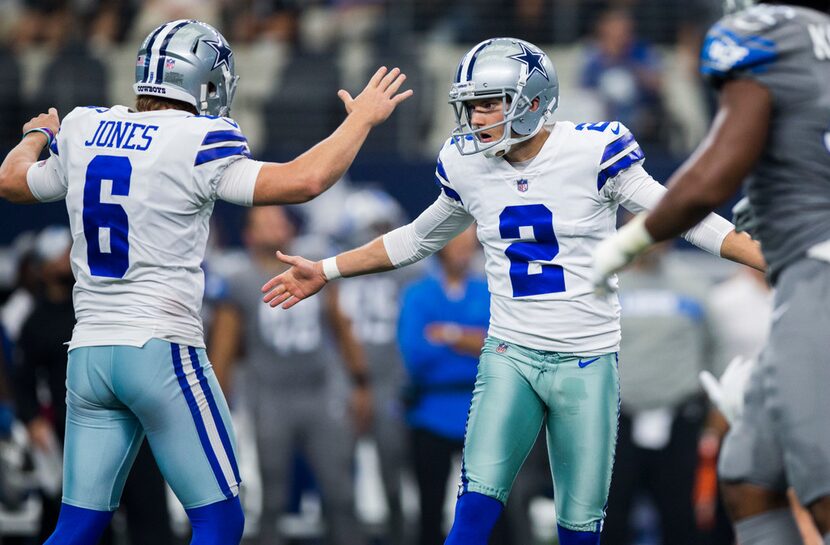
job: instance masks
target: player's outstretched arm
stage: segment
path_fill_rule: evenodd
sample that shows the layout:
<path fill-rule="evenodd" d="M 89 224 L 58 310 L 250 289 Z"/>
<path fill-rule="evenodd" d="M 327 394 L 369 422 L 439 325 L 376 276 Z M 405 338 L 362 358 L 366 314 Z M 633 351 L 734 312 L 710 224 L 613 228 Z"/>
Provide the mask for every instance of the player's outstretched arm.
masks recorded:
<path fill-rule="evenodd" d="M 398 92 L 407 77 L 397 68 L 390 70 L 382 66 L 373 76 L 361 93 L 353 98 L 346 90 L 339 90 L 338 95 L 345 105 L 348 115 L 343 123 L 328 137 L 292 161 L 285 163 L 266 163 L 261 169 L 256 182 L 253 201 L 254 205 L 301 203 L 312 199 L 330 187 L 343 176 L 353 161 L 372 128 L 386 120 L 398 105 L 413 94 L 412 90 Z"/>
<path fill-rule="evenodd" d="M 386 251 L 382 237 L 378 237 L 362 247 L 345 252 L 325 260 L 314 262 L 299 256 L 290 256 L 277 251 L 277 258 L 290 265 L 288 270 L 273 278 L 261 287 L 265 294 L 263 301 L 274 307 L 281 305 L 285 309 L 290 308 L 302 300 L 312 296 L 321 290 L 327 282 L 342 276 L 348 277 L 374 273 L 394 269 L 393 264 Z"/>
<path fill-rule="evenodd" d="M 48 113 L 42 113 L 25 124 L 22 131 L 24 136 L 20 143 L 8 153 L 0 166 L 0 197 L 15 203 L 33 203 L 38 202 L 28 186 L 27 175 L 29 169 L 38 159 L 45 146 L 49 145 L 59 129 L 60 121 L 56 108 L 50 108 Z"/>
<path fill-rule="evenodd" d="M 607 278 L 623 267 L 652 244 L 675 237 L 694 226 L 715 208 L 723 203 L 736 192 L 762 153 L 766 143 L 773 100 L 768 90 L 758 83 L 750 80 L 732 80 L 725 84 L 721 93 L 719 110 L 707 136 L 696 151 L 668 181 L 669 189 L 655 208 L 645 217 L 638 221 L 632 221 L 600 244 L 594 254 L 594 284 L 602 287 Z M 723 241 L 727 245 L 721 248 L 721 255 L 763 270 L 764 265 L 747 253 L 757 252 L 740 237 Z"/>
<path fill-rule="evenodd" d="M 425 258 L 439 250 L 450 240 L 471 225 L 473 218 L 463 209 L 455 205 L 440 195 L 437 200 L 412 222 L 377 238 L 365 245 L 321 261 L 313 262 L 298 256 L 287 256 L 278 251 L 277 258 L 292 266 L 289 270 L 273 278 L 262 287 L 265 302 L 274 307 L 281 305 L 286 310 L 300 301 L 317 293 L 329 281 L 342 276 L 349 277 L 381 272 L 408 265 Z"/>

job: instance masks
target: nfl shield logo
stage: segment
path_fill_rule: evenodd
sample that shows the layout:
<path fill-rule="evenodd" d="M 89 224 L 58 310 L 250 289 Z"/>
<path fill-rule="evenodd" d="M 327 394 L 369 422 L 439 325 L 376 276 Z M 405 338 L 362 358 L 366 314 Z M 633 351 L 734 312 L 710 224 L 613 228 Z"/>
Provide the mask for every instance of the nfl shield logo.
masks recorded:
<path fill-rule="evenodd" d="M 522 178 L 516 181 L 518 191 L 521 192 L 526 192 L 528 189 L 528 183 L 529 183 L 527 179 Z"/>
<path fill-rule="evenodd" d="M 175 59 L 171 58 L 166 58 L 165 63 L 165 68 L 168 72 L 174 68 L 176 62 Z"/>
<path fill-rule="evenodd" d="M 496 351 L 499 353 L 503 353 L 507 351 L 508 346 L 506 343 L 502 342 L 497 346 Z"/>

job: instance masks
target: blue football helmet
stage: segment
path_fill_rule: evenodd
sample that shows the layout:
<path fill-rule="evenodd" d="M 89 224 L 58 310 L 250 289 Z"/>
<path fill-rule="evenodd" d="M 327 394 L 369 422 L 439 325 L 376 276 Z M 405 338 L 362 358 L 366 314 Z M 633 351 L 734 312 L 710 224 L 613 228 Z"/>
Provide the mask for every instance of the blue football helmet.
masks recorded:
<path fill-rule="evenodd" d="M 536 46 L 523 40 L 512 38 L 494 38 L 480 43 L 471 49 L 461 60 L 449 93 L 449 102 L 455 110 L 457 126 L 453 133 L 453 139 L 462 156 L 482 152 L 489 157 L 501 156 L 506 153 L 516 144 L 529 139 L 539 132 L 558 106 L 559 92 L 558 78 L 554 67 L 548 56 Z M 466 102 L 484 98 L 501 98 L 505 120 L 492 126 L 475 129 L 470 125 L 470 109 Z M 484 143 L 479 140 L 478 135 L 500 125 L 504 125 L 503 137 L 497 141 Z M 532 102 L 538 98 L 539 104 L 537 110 L 531 111 Z"/>
<path fill-rule="evenodd" d="M 149 34 L 139 50 L 136 65 L 136 82 L 133 89 L 137 95 L 150 95 L 182 101 L 192 105 L 202 115 L 228 116 L 239 78 L 235 74 L 233 54 L 225 38 L 212 26 L 196 20 L 177 20 L 162 25 Z"/>

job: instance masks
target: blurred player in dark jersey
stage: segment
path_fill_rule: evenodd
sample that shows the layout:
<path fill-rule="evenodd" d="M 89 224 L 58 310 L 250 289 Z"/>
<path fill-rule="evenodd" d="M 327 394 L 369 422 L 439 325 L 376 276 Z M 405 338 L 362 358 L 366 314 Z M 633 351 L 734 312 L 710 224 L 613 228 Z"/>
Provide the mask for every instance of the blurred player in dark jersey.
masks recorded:
<path fill-rule="evenodd" d="M 830 543 L 830 398 L 824 392 L 830 381 L 828 324 L 830 320 L 830 150 L 830 20 L 827 1 L 792 1 L 786 4 L 746 6 L 736 0 L 731 1 L 738 10 L 727 15 L 710 29 L 703 47 L 701 70 L 720 91 L 720 107 L 706 140 L 669 183 L 673 185 L 658 207 L 604 242 L 595 253 L 595 280 L 597 285 L 654 241 L 664 240 L 692 226 L 735 193 L 747 176 L 752 175 L 746 188 L 757 236 L 769 266 L 769 278 L 776 290 L 770 337 L 744 392 L 725 392 L 733 396 L 744 395 L 743 412 L 735 421 L 725 441 L 718 469 L 727 506 L 741 545 L 766 545 L 801 542 L 784 493 L 791 486 L 801 502 L 808 507 L 826 545 Z"/>

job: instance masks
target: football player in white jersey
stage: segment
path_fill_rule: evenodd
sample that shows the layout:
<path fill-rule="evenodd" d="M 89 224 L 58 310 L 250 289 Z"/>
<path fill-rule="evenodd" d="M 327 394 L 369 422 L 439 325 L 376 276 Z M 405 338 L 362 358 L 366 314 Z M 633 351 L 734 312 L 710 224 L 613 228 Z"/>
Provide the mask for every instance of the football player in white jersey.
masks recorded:
<path fill-rule="evenodd" d="M 238 544 L 244 521 L 237 495 L 240 481 L 227 405 L 205 354 L 200 311 L 204 280 L 201 268 L 215 199 L 246 205 L 306 202 L 334 184 L 348 168 L 372 127 L 385 120 L 412 91 L 397 93 L 406 77 L 397 69 L 379 68 L 361 94 L 353 98 L 343 89 L 338 93 L 350 115 L 332 135 L 291 162 L 281 164 L 252 161 L 245 136 L 228 114 L 237 84 L 232 51 L 219 31 L 195 20 L 178 20 L 157 27 L 142 44 L 136 66 L 136 108 L 76 108 L 60 124 L 54 108 L 25 124 L 22 142 L 8 154 L 0 167 L 0 196 L 14 202 L 44 202 L 65 199 L 74 240 L 70 256 L 75 277 L 74 300 L 77 322 L 69 347 L 66 445 L 62 511 L 50 544 L 94 544 L 117 507 L 126 475 L 145 433 L 163 473 L 187 511 L 193 528 L 192 544 Z M 45 145 L 51 149 L 51 158 L 36 162 Z"/>
<path fill-rule="evenodd" d="M 563 545 L 598 544 L 610 482 L 616 438 L 619 399 L 617 361 L 620 333 L 618 300 L 594 295 L 590 274 L 592 248 L 615 229 L 618 204 L 636 212 L 654 206 L 665 191 L 641 166 L 645 155 L 628 129 L 618 122 L 572 124 L 564 121 L 545 126 L 558 101 L 558 80 L 552 63 L 540 49 L 520 39 L 498 38 L 479 43 L 461 60 L 449 95 L 459 125 L 440 153 L 435 176 L 442 193 L 435 202 L 411 223 L 358 248 L 318 262 L 280 254 L 293 267 L 264 285 L 265 301 L 288 308 L 318 291 L 330 280 L 405 266 L 434 252 L 475 221 L 480 242 L 484 245 L 491 306 L 489 337 L 483 349 L 468 422 L 455 520 L 446 544 L 484 545 L 507 499 L 512 482 L 543 424 L 546 430 L 555 490 L 559 539 Z M 712 215 L 699 227 L 686 233 L 686 238 L 707 251 L 763 269 L 760 251 L 749 238 L 735 233 L 730 222 Z"/>

